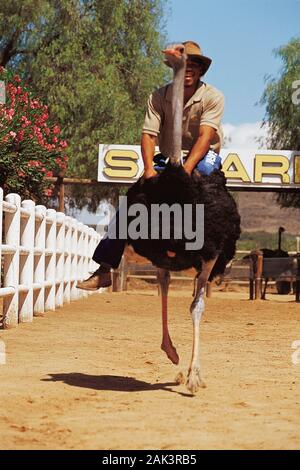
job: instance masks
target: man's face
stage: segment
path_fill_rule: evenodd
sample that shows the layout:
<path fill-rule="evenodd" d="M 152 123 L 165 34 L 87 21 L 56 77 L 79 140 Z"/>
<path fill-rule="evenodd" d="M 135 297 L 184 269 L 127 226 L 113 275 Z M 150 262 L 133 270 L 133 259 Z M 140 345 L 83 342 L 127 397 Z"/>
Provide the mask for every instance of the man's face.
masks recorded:
<path fill-rule="evenodd" d="M 195 87 L 199 80 L 200 79 L 202 70 L 201 71 L 201 66 L 198 62 L 188 58 L 186 64 L 186 68 L 184 84 L 185 87 Z"/>

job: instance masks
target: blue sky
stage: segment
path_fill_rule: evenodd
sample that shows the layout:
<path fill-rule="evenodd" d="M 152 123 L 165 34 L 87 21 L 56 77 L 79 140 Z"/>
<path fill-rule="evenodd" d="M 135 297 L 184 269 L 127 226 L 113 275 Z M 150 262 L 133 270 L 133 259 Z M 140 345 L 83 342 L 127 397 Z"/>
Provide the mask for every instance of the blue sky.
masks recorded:
<path fill-rule="evenodd" d="M 190 39 L 199 43 L 205 55 L 210 56 L 214 61 L 204 80 L 217 87 L 224 93 L 226 101 L 225 113 L 223 122 L 238 125 L 251 122 L 261 121 L 264 115 L 264 107 L 254 105 L 260 100 L 265 87 L 264 79 L 266 75 L 276 76 L 280 69 L 281 61 L 273 55 L 272 51 L 276 48 L 287 43 L 292 37 L 300 36 L 300 0 L 215 0 L 211 1 L 203 0 L 169 0 L 169 13 L 166 17 L 166 31 L 169 41 L 181 41 Z"/>

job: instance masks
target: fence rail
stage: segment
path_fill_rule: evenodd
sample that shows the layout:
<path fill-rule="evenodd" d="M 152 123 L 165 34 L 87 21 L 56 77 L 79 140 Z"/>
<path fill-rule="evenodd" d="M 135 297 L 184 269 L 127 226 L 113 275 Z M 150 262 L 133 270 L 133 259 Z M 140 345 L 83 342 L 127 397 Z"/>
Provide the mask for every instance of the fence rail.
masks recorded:
<path fill-rule="evenodd" d="M 82 297 L 86 297 L 90 293 L 76 288 L 76 282 L 86 277 L 88 273 L 95 270 L 97 266 L 92 260 L 91 256 L 101 237 L 95 230 L 62 213 L 41 205 L 37 205 L 31 200 L 21 201 L 19 194 L 8 194 L 3 200 L 3 191 L 0 187 L 0 295 L 3 299 L 3 328 L 15 327 L 19 322 L 31 322 L 34 316 L 43 315 L 46 310 L 54 310 L 64 304 Z"/>

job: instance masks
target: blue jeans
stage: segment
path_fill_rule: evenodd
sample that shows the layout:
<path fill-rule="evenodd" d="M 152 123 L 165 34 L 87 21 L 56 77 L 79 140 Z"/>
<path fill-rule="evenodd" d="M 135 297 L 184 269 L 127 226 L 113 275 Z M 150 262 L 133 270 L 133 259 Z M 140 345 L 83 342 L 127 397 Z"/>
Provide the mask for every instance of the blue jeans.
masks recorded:
<path fill-rule="evenodd" d="M 125 248 L 126 240 L 122 239 L 111 239 L 105 236 L 100 242 L 96 248 L 92 258 L 95 262 L 99 264 L 104 263 L 109 264 L 112 268 L 116 269 L 119 265 Z"/>
<path fill-rule="evenodd" d="M 126 244 L 126 239 L 117 239 L 115 238 L 111 239 L 106 235 L 100 242 L 96 248 L 92 258 L 98 264 L 104 263 L 108 264 L 115 269 L 119 266 Z M 201 161 L 197 164 L 196 168 L 201 174 L 208 175 L 216 169 L 220 169 L 221 165 L 221 156 L 210 150 Z M 157 154 L 154 158 L 154 168 L 158 171 L 164 170 L 166 166 L 166 158 L 161 154 Z M 118 218 L 118 212 L 117 210 L 115 217 Z"/>
<path fill-rule="evenodd" d="M 210 149 L 201 161 L 199 162 L 195 168 L 202 174 L 207 176 L 211 174 L 215 170 L 221 169 L 221 157 L 215 152 Z M 154 156 L 154 168 L 158 171 L 163 171 L 167 164 L 167 159 L 161 153 Z M 186 158 L 183 158 L 183 164 Z"/>

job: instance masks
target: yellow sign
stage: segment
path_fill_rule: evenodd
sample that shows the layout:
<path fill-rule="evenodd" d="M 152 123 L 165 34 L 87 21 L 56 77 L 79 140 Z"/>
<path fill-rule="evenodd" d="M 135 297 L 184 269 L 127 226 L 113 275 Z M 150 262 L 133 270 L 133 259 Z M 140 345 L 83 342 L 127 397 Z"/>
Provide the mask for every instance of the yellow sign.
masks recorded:
<path fill-rule="evenodd" d="M 272 189 L 280 187 L 289 188 L 291 187 L 300 189 L 300 156 L 299 152 L 293 151 L 279 151 L 265 150 L 258 152 L 257 150 L 237 149 L 223 149 L 220 154 L 222 159 L 222 169 L 227 179 L 227 187 L 264 187 Z M 98 181 L 107 182 L 115 182 L 131 184 L 137 180 L 143 173 L 143 164 L 141 153 L 140 146 L 112 145 L 105 145 L 101 144 L 99 148 Z"/>

